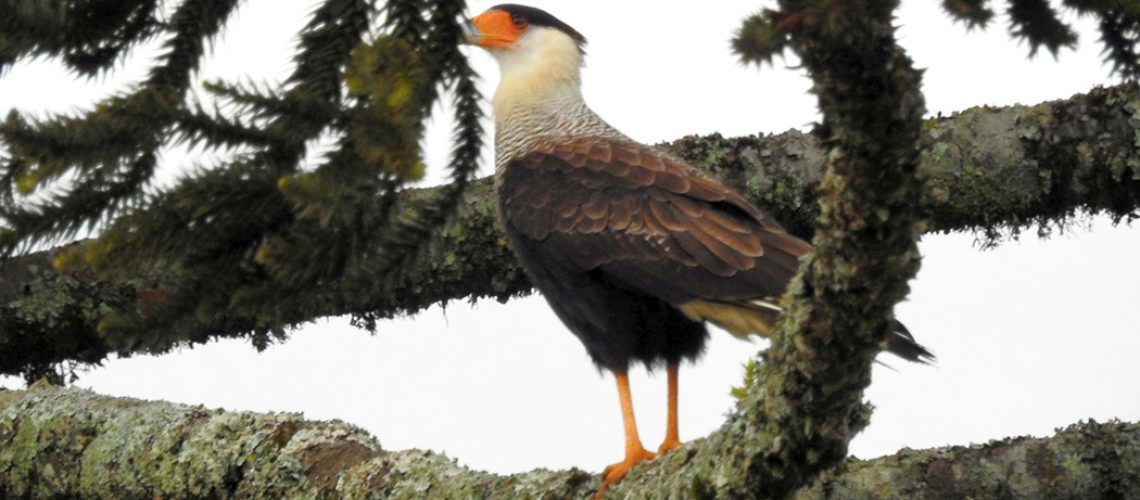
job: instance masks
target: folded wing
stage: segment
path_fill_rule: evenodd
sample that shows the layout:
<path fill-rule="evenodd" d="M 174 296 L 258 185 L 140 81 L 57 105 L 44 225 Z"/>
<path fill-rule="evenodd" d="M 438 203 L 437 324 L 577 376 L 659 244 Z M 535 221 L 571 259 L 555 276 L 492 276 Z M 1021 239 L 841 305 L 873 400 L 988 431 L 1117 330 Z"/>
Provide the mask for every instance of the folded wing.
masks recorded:
<path fill-rule="evenodd" d="M 717 180 L 654 149 L 633 143 L 603 139 L 543 142 L 507 166 L 499 189 L 504 222 L 520 236 L 516 243 L 547 265 L 583 272 L 598 272 L 632 291 L 654 296 L 679 307 L 695 301 L 734 302 L 778 298 L 798 267 L 798 257 L 810 250 L 810 244 L 789 234 L 758 209 Z"/>

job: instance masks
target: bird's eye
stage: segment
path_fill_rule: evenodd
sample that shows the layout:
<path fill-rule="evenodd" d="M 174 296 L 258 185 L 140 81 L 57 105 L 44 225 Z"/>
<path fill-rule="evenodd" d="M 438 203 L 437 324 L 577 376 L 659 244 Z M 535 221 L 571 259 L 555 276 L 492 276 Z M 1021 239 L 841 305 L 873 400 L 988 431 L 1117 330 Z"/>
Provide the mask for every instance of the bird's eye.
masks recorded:
<path fill-rule="evenodd" d="M 521 16 L 517 14 L 511 14 L 510 19 L 515 28 L 522 29 L 527 27 L 528 21 Z"/>

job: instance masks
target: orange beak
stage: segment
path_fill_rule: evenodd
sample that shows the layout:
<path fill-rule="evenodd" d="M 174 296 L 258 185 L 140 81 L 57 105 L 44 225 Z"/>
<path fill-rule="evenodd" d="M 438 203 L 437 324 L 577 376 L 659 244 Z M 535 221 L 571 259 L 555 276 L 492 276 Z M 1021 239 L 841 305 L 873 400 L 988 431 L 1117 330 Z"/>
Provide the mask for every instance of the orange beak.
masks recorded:
<path fill-rule="evenodd" d="M 526 25 L 513 22 L 510 14 L 500 10 L 490 10 L 467 21 L 463 26 L 464 43 L 476 45 L 488 49 L 506 49 L 513 45 L 526 28 Z"/>

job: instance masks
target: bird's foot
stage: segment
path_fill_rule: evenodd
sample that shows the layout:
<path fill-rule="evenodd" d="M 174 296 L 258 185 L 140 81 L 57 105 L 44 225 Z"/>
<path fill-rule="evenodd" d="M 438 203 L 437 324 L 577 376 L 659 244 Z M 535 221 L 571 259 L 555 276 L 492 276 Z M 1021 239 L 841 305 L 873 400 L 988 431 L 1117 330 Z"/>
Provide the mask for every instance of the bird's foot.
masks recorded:
<path fill-rule="evenodd" d="M 665 454 L 681 446 L 682 442 L 675 438 L 666 438 L 664 442 L 660 445 L 657 451 L 657 455 L 660 456 Z"/>
<path fill-rule="evenodd" d="M 595 496 L 595 500 L 600 500 L 603 496 L 608 487 L 623 479 L 634 466 L 643 461 L 655 459 L 656 455 L 639 446 L 632 450 L 627 450 L 625 459 L 623 461 L 607 466 L 603 472 L 603 481 L 601 486 Z"/>

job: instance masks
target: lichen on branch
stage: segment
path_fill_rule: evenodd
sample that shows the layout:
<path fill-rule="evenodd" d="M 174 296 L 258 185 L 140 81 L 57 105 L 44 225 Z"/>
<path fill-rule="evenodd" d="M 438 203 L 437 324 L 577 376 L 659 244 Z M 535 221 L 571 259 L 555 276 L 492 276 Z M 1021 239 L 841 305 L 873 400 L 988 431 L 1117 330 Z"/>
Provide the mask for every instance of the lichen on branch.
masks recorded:
<path fill-rule="evenodd" d="M 917 245 L 925 214 L 920 207 L 924 179 L 917 174 L 922 146 L 924 104 L 920 73 L 896 41 L 893 23 L 895 1 L 866 1 L 842 5 L 830 1 L 780 1 L 780 12 L 769 17 L 772 29 L 786 33 L 788 47 L 796 53 L 810 76 L 823 120 L 813 131 L 822 148 L 823 176 L 817 188 L 819 212 L 812 225 L 814 250 L 801 260 L 801 268 L 781 300 L 783 311 L 769 349 L 763 355 L 753 384 L 728 425 L 717 432 L 716 439 L 740 444 L 726 457 L 698 459 L 719 479 L 705 486 L 718 497 L 784 498 L 847 458 L 847 444 L 869 421 L 870 408 L 862 402 L 862 390 L 869 385 L 872 363 L 885 344 L 893 306 L 908 294 L 908 281 L 917 274 L 919 259 Z"/>
<path fill-rule="evenodd" d="M 85 390 L 56 388 L 40 383 L 25 391 L 0 391 L 0 498 L 51 497 L 87 498 L 206 497 L 298 498 L 303 497 L 384 498 L 586 498 L 598 486 L 596 474 L 575 469 L 563 471 L 536 470 L 506 476 L 473 471 L 440 454 L 420 450 L 385 451 L 375 439 L 357 427 L 338 421 L 309 421 L 296 414 L 231 412 L 185 405 L 101 396 Z M 1083 498 L 1131 498 L 1140 495 L 1140 424 L 1091 422 L 1069 426 L 1050 438 L 1012 438 L 978 446 L 902 451 L 895 455 L 869 461 L 852 460 L 794 496 L 798 499 L 833 498 L 877 498 L 888 496 L 916 498 L 991 497 L 1011 491 L 1024 497 Z M 698 454 L 729 453 L 710 440 L 696 440 L 678 451 L 637 469 L 638 483 L 669 481 L 690 491 L 686 485 L 714 484 L 715 478 L 681 474 L 684 467 Z M 653 492 L 630 483 L 623 490 L 633 497 Z"/>

